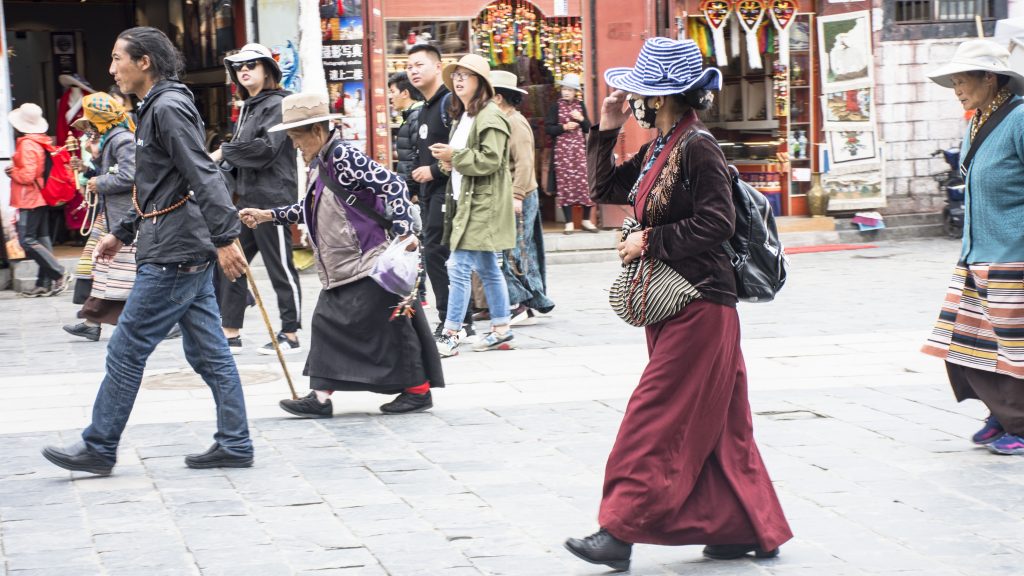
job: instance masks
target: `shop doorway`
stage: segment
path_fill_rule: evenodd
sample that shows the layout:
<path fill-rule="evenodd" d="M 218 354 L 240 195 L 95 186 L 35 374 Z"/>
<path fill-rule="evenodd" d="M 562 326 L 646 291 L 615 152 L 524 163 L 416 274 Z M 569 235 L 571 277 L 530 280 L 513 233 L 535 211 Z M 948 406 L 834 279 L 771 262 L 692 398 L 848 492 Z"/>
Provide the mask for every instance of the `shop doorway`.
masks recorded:
<path fill-rule="evenodd" d="M 492 69 L 512 72 L 520 78 L 521 87 L 529 91 L 519 109 L 533 127 L 536 150 L 535 159 L 539 189 L 542 220 L 547 223 L 565 221 L 557 207 L 557 199 L 548 193 L 549 172 L 552 168 L 552 142 L 545 130 L 545 118 L 559 97 L 558 81 L 567 74 L 582 74 L 583 60 L 581 19 L 577 17 L 546 17 L 537 6 L 526 0 L 497 0 L 484 8 L 471 23 L 471 27 L 475 52 L 489 59 Z"/>

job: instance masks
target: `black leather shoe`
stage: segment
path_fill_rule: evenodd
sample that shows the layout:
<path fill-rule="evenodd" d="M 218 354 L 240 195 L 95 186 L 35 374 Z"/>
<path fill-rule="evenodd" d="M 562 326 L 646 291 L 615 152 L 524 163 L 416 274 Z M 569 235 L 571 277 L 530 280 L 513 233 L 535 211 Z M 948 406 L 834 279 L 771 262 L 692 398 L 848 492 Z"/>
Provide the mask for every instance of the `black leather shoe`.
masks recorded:
<path fill-rule="evenodd" d="M 297 400 L 289 399 L 283 400 L 279 402 L 279 406 L 284 410 L 289 413 L 300 417 L 317 419 L 324 418 L 331 418 L 333 415 L 333 408 L 331 400 L 328 398 L 326 402 L 321 403 L 317 398 L 315 391 L 311 391 L 307 396 Z"/>
<path fill-rule="evenodd" d="M 383 414 L 404 414 L 420 412 L 427 410 L 433 407 L 432 398 L 430 391 L 424 394 L 414 394 L 403 392 L 391 402 L 381 405 L 380 409 Z"/>
<path fill-rule="evenodd" d="M 91 341 L 98 341 L 101 333 L 101 326 L 89 326 L 83 322 L 78 324 L 63 325 L 63 330 L 72 335 L 79 336 Z"/>
<path fill-rule="evenodd" d="M 206 452 L 199 454 L 193 454 L 185 456 L 185 464 L 190 468 L 197 469 L 220 468 L 245 468 L 253 466 L 253 455 L 241 456 L 227 453 L 218 443 L 214 443 Z"/>
<path fill-rule="evenodd" d="M 565 543 L 565 548 L 581 559 L 594 564 L 604 564 L 617 571 L 625 571 L 629 570 L 632 544 L 618 539 L 602 527 L 599 531 L 582 539 L 568 538 Z"/>
<path fill-rule="evenodd" d="M 111 474 L 113 465 L 88 449 L 84 443 L 80 442 L 65 449 L 53 447 L 47 447 L 42 450 L 42 455 L 50 462 L 62 468 L 72 471 L 85 472 L 102 476 L 107 476 Z"/>
<path fill-rule="evenodd" d="M 763 559 L 773 558 L 779 556 L 779 549 L 776 548 L 772 550 L 766 551 L 756 544 L 748 545 L 707 545 L 703 550 L 703 555 L 709 558 L 719 560 L 728 560 L 739 559 L 744 557 L 752 551 L 756 558 Z"/>

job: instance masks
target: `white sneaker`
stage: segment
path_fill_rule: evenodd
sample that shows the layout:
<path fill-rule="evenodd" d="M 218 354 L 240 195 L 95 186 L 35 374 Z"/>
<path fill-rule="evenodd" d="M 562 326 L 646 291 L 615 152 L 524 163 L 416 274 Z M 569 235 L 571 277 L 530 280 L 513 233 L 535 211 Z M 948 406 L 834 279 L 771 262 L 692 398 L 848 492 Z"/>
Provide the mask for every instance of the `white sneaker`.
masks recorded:
<path fill-rule="evenodd" d="M 512 316 L 510 321 L 510 325 L 527 326 L 537 324 L 537 318 L 530 312 L 532 312 L 526 305 L 521 305 L 512 311 Z"/>
<path fill-rule="evenodd" d="M 460 344 L 460 336 L 457 334 L 444 334 L 437 339 L 437 347 L 439 355 L 443 358 L 451 357 L 457 355 L 458 355 L 458 348 Z"/>
<path fill-rule="evenodd" d="M 565 224 L 564 234 L 570 234 L 574 233 L 575 229 L 574 228 L 574 224 L 571 222 L 569 222 Z"/>
<path fill-rule="evenodd" d="M 582 220 L 582 226 L 583 230 L 592 233 L 596 233 L 600 230 L 589 220 Z"/>

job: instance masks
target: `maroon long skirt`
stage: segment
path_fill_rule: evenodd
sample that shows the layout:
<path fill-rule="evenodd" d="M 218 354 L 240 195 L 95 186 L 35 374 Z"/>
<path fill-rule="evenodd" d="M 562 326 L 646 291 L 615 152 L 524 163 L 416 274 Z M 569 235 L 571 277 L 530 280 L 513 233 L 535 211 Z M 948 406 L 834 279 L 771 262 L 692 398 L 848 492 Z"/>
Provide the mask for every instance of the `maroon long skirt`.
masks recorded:
<path fill-rule="evenodd" d="M 646 328 L 650 360 L 630 400 L 615 443 L 608 460 L 599 523 L 613 535 L 628 542 L 667 545 L 720 544 L 758 544 L 766 550 L 773 549 L 793 537 L 754 440 L 744 361 L 740 347 L 740 330 L 737 309 L 704 301 L 695 301 L 674 318 Z"/>

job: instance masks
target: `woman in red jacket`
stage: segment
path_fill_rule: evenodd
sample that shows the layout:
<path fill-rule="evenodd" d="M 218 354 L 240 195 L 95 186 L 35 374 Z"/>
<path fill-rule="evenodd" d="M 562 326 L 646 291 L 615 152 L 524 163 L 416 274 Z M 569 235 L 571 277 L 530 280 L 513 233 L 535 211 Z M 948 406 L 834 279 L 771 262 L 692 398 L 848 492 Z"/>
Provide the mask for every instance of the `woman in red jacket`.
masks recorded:
<path fill-rule="evenodd" d="M 48 125 L 39 106 L 31 103 L 26 103 L 11 112 L 8 117 L 9 122 L 16 132 L 17 139 L 15 153 L 11 164 L 4 169 L 11 180 L 11 191 L 10 206 L 19 210 L 17 229 L 19 241 L 26 254 L 38 264 L 39 269 L 35 287 L 21 294 L 26 297 L 54 296 L 64 291 L 68 285 L 64 269 L 54 256 L 49 232 L 47 206 L 41 194 L 47 149 L 53 144 L 47 133 Z"/>

